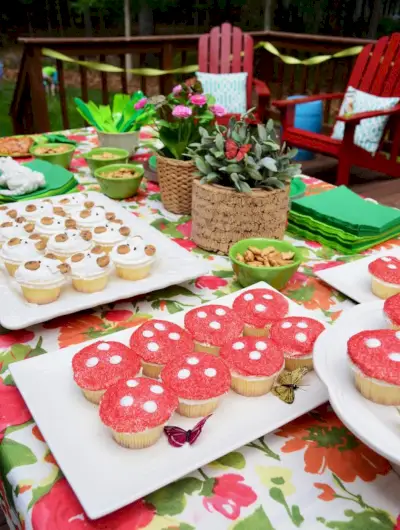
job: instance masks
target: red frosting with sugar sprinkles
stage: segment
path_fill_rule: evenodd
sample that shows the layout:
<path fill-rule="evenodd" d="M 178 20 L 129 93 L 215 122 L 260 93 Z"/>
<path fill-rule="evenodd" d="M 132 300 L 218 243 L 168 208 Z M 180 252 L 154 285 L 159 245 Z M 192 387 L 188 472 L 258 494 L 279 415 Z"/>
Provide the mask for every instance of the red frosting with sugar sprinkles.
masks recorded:
<path fill-rule="evenodd" d="M 400 293 L 386 299 L 384 303 L 384 312 L 387 317 L 390 321 L 394 323 L 394 325 L 400 326 Z"/>
<path fill-rule="evenodd" d="M 196 341 L 205 344 L 215 346 L 221 346 L 225 343 L 237 337 L 242 333 L 243 327 L 243 320 L 229 308 L 222 305 L 211 304 L 195 308 L 186 313 L 184 322 L 186 328 Z"/>
<path fill-rule="evenodd" d="M 283 350 L 287 355 L 294 357 L 298 357 L 310 355 L 313 353 L 314 344 L 319 335 L 325 330 L 324 325 L 320 322 L 311 318 L 305 317 L 294 317 L 287 317 L 276 322 L 271 326 L 270 333 L 270 338 L 276 342 Z"/>
<path fill-rule="evenodd" d="M 259 337 L 246 336 L 235 340 L 230 343 L 223 346 L 220 351 L 220 356 L 226 363 L 233 372 L 245 376 L 255 376 L 266 377 L 274 375 L 282 369 L 284 365 L 284 358 L 283 351 L 279 348 L 277 344 L 270 339 Z"/>
<path fill-rule="evenodd" d="M 288 302 L 284 296 L 277 292 L 269 289 L 252 289 L 245 292 L 236 298 L 233 304 L 233 308 L 245 323 L 258 328 L 262 328 L 287 315 L 289 310 L 289 306 Z"/>
<path fill-rule="evenodd" d="M 87 390 L 102 390 L 107 388 L 118 381 L 121 377 L 134 377 L 139 373 L 141 365 L 139 357 L 128 347 L 118 342 L 112 341 L 99 341 L 84 348 L 74 355 L 72 360 L 72 364 L 74 379 L 80 388 Z"/>
<path fill-rule="evenodd" d="M 162 320 L 150 320 L 139 327 L 132 335 L 130 341 L 131 348 L 146 362 L 160 364 L 165 364 L 179 355 L 193 351 L 194 346 L 192 338 L 186 331 L 176 324 Z"/>
<path fill-rule="evenodd" d="M 400 259 L 392 256 L 385 256 L 375 260 L 371 263 L 370 263 L 368 268 L 370 273 L 378 279 L 387 283 L 396 284 L 400 285 Z"/>
<path fill-rule="evenodd" d="M 367 330 L 359 333 L 351 337 L 348 342 L 348 354 L 351 360 L 361 371 L 365 375 L 395 385 L 400 385 L 400 331 L 390 330 Z"/>
<path fill-rule="evenodd" d="M 113 430 L 120 433 L 138 433 L 162 425 L 167 422 L 178 406 L 178 399 L 175 394 L 160 383 L 145 377 L 121 379 L 106 391 L 100 402 L 99 412 L 102 422 Z"/>
<path fill-rule="evenodd" d="M 224 362 L 219 358 L 210 354 L 194 352 L 178 358 L 168 363 L 161 372 L 161 378 L 164 384 L 177 394 L 181 399 L 196 400 L 203 400 L 215 398 L 224 394 L 229 390 L 231 380 L 230 371 Z"/>

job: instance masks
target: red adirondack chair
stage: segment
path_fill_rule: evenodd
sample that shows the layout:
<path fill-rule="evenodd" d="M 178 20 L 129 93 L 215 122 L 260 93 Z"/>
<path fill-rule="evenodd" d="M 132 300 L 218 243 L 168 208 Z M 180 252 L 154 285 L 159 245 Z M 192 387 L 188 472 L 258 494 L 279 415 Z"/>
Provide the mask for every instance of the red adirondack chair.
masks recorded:
<path fill-rule="evenodd" d="M 268 86 L 264 82 L 253 77 L 253 38 L 248 34 L 242 32 L 240 28 L 234 27 L 229 23 L 225 23 L 218 27 L 212 28 L 209 34 L 204 34 L 199 38 L 198 55 L 199 71 L 218 74 L 247 72 L 247 108 L 252 108 L 252 92 L 253 86 L 258 97 L 258 102 L 255 113 L 258 120 L 264 121 L 266 116 L 266 110 L 269 104 L 270 92 Z M 226 115 L 222 121 L 227 121 Z M 221 124 L 221 118 L 217 120 Z"/>
<path fill-rule="evenodd" d="M 320 153 L 337 158 L 338 162 L 337 184 L 348 184 L 350 170 L 353 165 L 378 171 L 394 177 L 400 177 L 400 164 L 397 159 L 400 155 L 400 104 L 390 110 L 381 110 L 358 113 L 336 118 L 345 123 L 345 130 L 343 140 L 337 140 L 325 135 L 313 133 L 294 127 L 294 105 L 317 100 L 325 100 L 342 99 L 345 93 L 333 93 L 316 95 L 299 99 L 274 101 L 273 105 L 281 110 L 282 132 L 282 140 L 290 145 Z M 358 57 L 348 82 L 348 86 L 379 96 L 388 97 L 400 97 L 400 33 L 396 33 L 391 36 L 379 39 L 376 43 L 365 46 Z M 384 116 L 390 116 L 378 151 L 373 155 L 354 144 L 353 140 L 356 127 L 362 119 Z"/>

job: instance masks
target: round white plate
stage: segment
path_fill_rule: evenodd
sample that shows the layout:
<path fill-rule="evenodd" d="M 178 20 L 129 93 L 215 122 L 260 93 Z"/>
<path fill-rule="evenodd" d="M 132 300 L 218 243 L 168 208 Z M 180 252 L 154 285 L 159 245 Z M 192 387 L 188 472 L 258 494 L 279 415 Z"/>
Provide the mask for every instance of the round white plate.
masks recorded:
<path fill-rule="evenodd" d="M 363 330 L 384 329 L 388 327 L 383 316 L 383 300 L 359 305 L 343 313 L 336 323 L 321 334 L 315 345 L 314 366 L 317 373 L 328 389 L 331 404 L 337 414 L 348 428 L 359 438 L 378 453 L 395 463 L 400 465 L 400 409 L 376 404 L 364 398 L 356 389 L 347 359 L 347 341 L 353 335 Z"/>

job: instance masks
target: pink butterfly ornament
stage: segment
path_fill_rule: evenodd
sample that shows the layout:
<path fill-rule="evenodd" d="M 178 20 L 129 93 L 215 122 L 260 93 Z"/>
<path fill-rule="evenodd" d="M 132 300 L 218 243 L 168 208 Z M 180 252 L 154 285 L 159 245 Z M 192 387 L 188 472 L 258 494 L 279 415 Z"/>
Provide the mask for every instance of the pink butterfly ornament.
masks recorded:
<path fill-rule="evenodd" d="M 198 422 L 193 429 L 186 430 L 182 428 L 175 426 L 168 426 L 164 427 L 164 431 L 167 437 L 169 444 L 175 447 L 181 447 L 187 443 L 192 446 L 196 442 L 199 437 L 206 422 L 212 415 L 212 413 Z"/>

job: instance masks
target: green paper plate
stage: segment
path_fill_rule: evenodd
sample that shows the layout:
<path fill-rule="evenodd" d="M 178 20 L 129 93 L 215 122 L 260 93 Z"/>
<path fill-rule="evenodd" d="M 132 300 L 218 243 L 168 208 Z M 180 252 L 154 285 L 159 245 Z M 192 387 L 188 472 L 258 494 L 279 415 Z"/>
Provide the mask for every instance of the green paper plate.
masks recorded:
<path fill-rule="evenodd" d="M 290 199 L 292 200 L 300 198 L 303 196 L 306 190 L 306 184 L 298 177 L 292 179 L 290 189 Z"/>
<path fill-rule="evenodd" d="M 156 172 L 157 168 L 157 159 L 155 155 L 154 155 L 150 157 L 148 161 L 149 167 L 152 170 L 150 171 Z"/>

